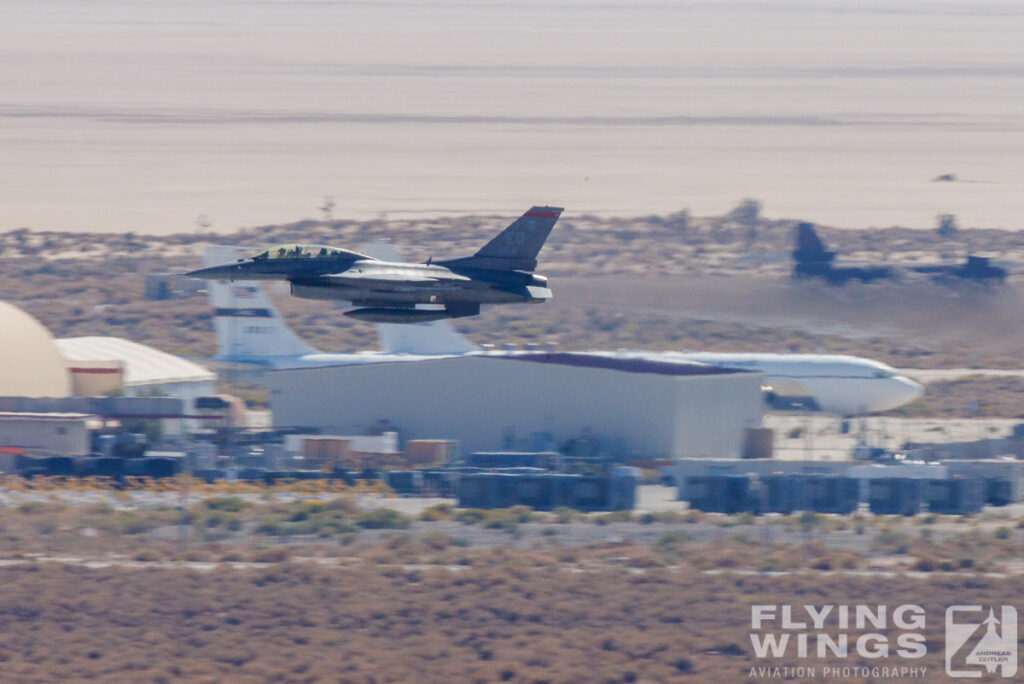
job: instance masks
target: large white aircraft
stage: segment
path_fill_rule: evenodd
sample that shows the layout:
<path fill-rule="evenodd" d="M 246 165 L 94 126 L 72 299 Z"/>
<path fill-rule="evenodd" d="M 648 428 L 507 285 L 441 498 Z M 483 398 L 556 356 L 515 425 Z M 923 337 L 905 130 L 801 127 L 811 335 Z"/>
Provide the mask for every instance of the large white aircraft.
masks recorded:
<path fill-rule="evenodd" d="M 920 397 L 924 392 L 923 386 L 886 364 L 869 359 L 846 355 L 812 354 L 626 351 L 615 354 L 669 362 L 695 362 L 722 367 L 760 371 L 764 376 L 766 400 L 771 408 L 779 410 L 811 410 L 843 416 L 851 416 L 893 409 Z M 591 352 L 605 355 L 609 352 Z"/>
<path fill-rule="evenodd" d="M 217 360 L 276 368 L 287 368 L 406 361 L 469 354 L 502 353 L 482 350 L 461 336 L 446 319 L 412 325 L 377 324 L 381 350 L 350 353 L 323 353 L 304 343 L 287 325 L 260 284 L 254 281 L 225 282 L 209 281 L 208 285 L 219 347 Z M 766 398 L 771 408 L 820 411 L 841 416 L 850 416 L 893 409 L 922 396 L 924 388 L 889 365 L 869 359 L 844 355 L 757 353 L 594 351 L 595 355 L 637 358 L 673 363 L 697 363 L 762 372 L 764 377 Z M 208 247 L 203 260 L 208 263 L 225 263 L 237 257 L 236 247 Z M 397 252 L 388 244 L 376 244 L 363 250 L 380 258 L 397 258 Z"/>

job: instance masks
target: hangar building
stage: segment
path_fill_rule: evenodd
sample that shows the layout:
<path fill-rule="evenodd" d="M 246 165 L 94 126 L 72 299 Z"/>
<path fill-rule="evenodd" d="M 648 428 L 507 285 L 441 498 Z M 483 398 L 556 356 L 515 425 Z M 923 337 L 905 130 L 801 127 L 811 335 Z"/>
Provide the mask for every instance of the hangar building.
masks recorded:
<path fill-rule="evenodd" d="M 535 449 L 544 440 L 557 447 L 575 438 L 588 437 L 623 445 L 626 453 L 642 458 L 726 458 L 740 455 L 746 428 L 760 427 L 763 410 L 760 373 L 688 363 L 669 363 L 571 353 L 486 354 L 482 355 L 280 370 L 268 373 L 274 427 L 309 427 L 335 434 L 368 434 L 382 428 L 397 430 L 402 440 L 448 438 L 458 440 L 462 454 L 500 449 Z"/>
<path fill-rule="evenodd" d="M 215 394 L 217 387 L 217 375 L 193 362 L 142 344 L 120 338 L 93 336 L 59 339 L 55 342 L 67 364 L 76 396 L 98 396 L 120 390 L 126 396 L 168 396 L 186 399 L 190 406 L 197 397 Z"/>

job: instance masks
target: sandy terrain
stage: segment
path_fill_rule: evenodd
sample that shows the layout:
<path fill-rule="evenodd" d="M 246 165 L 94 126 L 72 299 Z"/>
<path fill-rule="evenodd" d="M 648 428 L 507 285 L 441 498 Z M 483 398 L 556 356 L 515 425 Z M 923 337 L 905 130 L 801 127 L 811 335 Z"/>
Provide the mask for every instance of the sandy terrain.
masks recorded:
<path fill-rule="evenodd" d="M 462 3 L 296 3 L 216 0 L 204 3 L 16 0 L 6 3 L 0 43 L 0 102 L 4 155 L 0 168 L 1 230 L 17 228 L 171 233 L 208 225 L 218 231 L 319 216 L 325 196 L 335 197 L 334 216 L 357 217 L 513 212 L 540 202 L 605 216 L 667 213 L 687 206 L 699 214 L 722 213 L 746 195 L 764 200 L 771 214 L 853 227 L 900 225 L 931 227 L 938 212 L 954 212 L 965 225 L 1021 229 L 1024 137 L 1021 74 L 1024 16 L 1016 2 L 781 2 L 607 2 L 596 6 L 576 0 Z M 931 182 L 952 172 L 957 182 Z"/>

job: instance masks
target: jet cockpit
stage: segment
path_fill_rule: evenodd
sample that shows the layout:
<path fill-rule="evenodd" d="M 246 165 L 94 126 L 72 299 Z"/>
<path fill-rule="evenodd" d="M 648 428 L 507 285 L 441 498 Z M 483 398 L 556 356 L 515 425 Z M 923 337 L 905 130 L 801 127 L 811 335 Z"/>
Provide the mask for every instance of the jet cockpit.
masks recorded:
<path fill-rule="evenodd" d="M 376 260 L 372 257 L 354 251 L 318 244 L 293 243 L 274 246 L 262 251 L 252 257 L 253 261 L 260 261 L 272 259 L 297 258 L 328 258 Z"/>

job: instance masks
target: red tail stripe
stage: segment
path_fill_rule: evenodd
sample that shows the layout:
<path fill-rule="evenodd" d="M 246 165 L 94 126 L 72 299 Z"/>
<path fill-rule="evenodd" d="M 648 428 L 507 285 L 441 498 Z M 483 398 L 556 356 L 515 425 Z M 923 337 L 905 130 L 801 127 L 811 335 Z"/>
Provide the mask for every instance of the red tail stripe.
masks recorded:
<path fill-rule="evenodd" d="M 555 218 L 559 218 L 559 213 L 541 212 L 532 212 L 532 211 L 525 214 L 526 217 Z"/>

